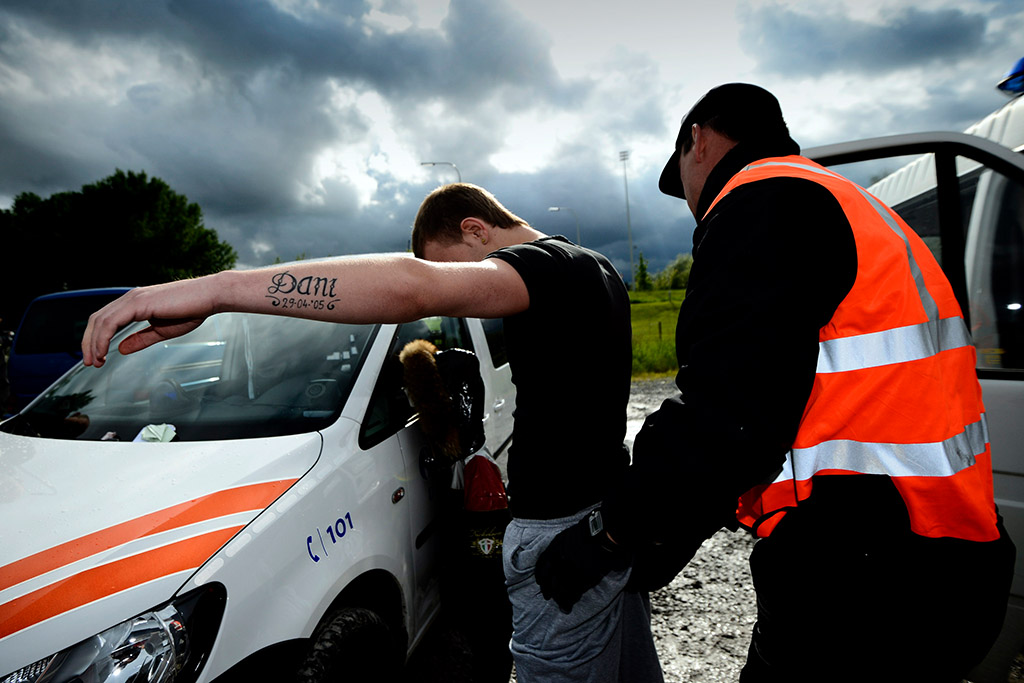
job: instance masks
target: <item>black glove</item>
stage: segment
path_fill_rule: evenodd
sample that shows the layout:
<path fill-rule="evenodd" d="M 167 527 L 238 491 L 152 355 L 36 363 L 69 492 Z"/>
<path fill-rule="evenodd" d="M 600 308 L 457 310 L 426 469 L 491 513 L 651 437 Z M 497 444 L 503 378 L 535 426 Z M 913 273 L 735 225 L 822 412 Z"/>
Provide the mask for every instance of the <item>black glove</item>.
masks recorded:
<path fill-rule="evenodd" d="M 652 592 L 668 585 L 683 569 L 701 547 L 702 538 L 683 539 L 679 538 L 670 543 L 638 547 L 635 551 L 632 571 L 627 588 L 635 591 Z"/>
<path fill-rule="evenodd" d="M 554 599 L 564 613 L 570 613 L 573 606 L 587 590 L 597 585 L 604 576 L 613 571 L 626 569 L 631 563 L 631 553 L 625 549 L 615 545 L 605 533 L 599 510 L 595 510 L 571 527 L 558 534 L 538 558 L 535 570 L 535 577 L 545 599 Z"/>

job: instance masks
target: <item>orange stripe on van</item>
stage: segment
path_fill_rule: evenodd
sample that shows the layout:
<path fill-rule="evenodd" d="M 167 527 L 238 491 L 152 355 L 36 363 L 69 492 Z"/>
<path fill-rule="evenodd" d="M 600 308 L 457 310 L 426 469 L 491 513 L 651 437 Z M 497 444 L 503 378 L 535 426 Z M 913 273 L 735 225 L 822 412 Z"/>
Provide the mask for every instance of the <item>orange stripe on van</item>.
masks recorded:
<path fill-rule="evenodd" d="M 84 571 L 15 599 L 0 606 L 0 639 L 47 619 L 144 583 L 179 572 L 197 568 L 229 540 L 242 526 L 236 526 L 187 539 Z"/>
<path fill-rule="evenodd" d="M 135 539 L 242 511 L 264 509 L 298 479 L 288 479 L 243 486 L 213 493 L 148 514 L 81 537 L 26 557 L 0 568 L 0 591 L 89 556 L 118 546 Z"/>

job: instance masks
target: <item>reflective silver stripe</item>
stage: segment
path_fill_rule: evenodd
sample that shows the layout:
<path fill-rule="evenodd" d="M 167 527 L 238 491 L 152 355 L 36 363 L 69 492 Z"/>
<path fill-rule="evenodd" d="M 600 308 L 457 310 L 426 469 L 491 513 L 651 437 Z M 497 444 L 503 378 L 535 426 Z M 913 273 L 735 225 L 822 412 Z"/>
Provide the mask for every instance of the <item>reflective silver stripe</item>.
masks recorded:
<path fill-rule="evenodd" d="M 849 371 L 923 359 L 933 356 L 942 351 L 971 346 L 972 342 L 969 331 L 961 317 L 955 317 L 871 333 L 828 340 L 820 342 L 816 373 L 832 373 Z"/>
<path fill-rule="evenodd" d="M 875 198 L 863 188 L 835 173 L 818 167 L 788 162 L 766 162 L 764 163 L 747 165 L 743 170 L 753 169 L 771 166 L 791 167 L 843 180 L 856 189 L 888 226 L 904 243 L 910 270 L 915 283 L 919 298 L 929 321 L 934 321 L 938 319 L 938 309 L 934 299 L 924 283 L 923 275 L 913 255 L 910 243 L 901 227 L 889 211 Z"/>
<path fill-rule="evenodd" d="M 825 175 L 846 180 L 842 176 L 827 169 L 821 168 L 814 166 L 789 162 L 777 162 L 773 161 L 771 162 L 757 163 L 751 164 L 743 168 L 741 172 L 758 168 L 770 166 L 779 166 L 796 168 L 809 171 L 821 175 Z"/>
<path fill-rule="evenodd" d="M 882 474 L 896 477 L 907 476 L 951 476 L 975 464 L 976 456 L 984 452 L 989 440 L 986 418 L 983 414 L 978 421 L 967 426 L 963 432 L 941 442 L 906 444 L 875 443 L 846 440 L 827 441 L 810 448 L 794 449 L 789 453 L 782 471 L 772 483 L 788 481 L 794 479 L 794 461 L 796 464 L 796 480 L 807 480 L 822 470 L 837 469 L 867 474 Z"/>

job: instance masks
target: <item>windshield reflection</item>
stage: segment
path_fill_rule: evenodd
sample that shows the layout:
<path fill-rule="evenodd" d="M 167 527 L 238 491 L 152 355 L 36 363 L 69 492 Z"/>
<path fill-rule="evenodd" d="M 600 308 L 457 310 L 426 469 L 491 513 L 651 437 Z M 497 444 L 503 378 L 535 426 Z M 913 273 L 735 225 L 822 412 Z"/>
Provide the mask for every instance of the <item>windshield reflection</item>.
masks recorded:
<path fill-rule="evenodd" d="M 3 431 L 47 438 L 134 441 L 147 425 L 173 425 L 176 441 L 217 440 L 262 437 L 315 431 L 333 422 L 348 396 L 365 351 L 376 332 L 377 326 L 339 324 L 265 315 L 226 313 L 210 317 L 200 328 L 185 336 L 124 357 L 112 349 L 103 368 L 77 367 L 20 414 L 0 427 Z M 141 329 L 138 324 L 122 334 Z"/>

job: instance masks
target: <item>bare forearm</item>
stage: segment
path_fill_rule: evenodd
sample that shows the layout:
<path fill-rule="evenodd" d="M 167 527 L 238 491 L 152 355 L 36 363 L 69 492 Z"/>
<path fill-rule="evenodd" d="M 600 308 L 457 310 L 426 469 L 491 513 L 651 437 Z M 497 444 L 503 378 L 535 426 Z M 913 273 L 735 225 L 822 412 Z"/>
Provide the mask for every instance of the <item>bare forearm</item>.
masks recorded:
<path fill-rule="evenodd" d="M 403 254 L 366 256 L 300 263 L 248 271 L 228 271 L 214 276 L 212 312 L 237 311 L 272 314 L 348 323 L 405 322 L 430 314 L 445 312 L 445 301 L 426 295 L 442 286 L 436 267 Z"/>
<path fill-rule="evenodd" d="M 246 271 L 228 271 L 212 276 L 205 284 L 207 307 L 201 314 L 229 311 L 264 313 L 347 323 L 402 323 L 433 315 L 484 317 L 501 317 L 523 311 L 529 304 L 528 293 L 520 277 L 509 265 L 497 260 L 478 262 L 429 262 L 404 254 L 380 254 L 291 264 Z"/>
<path fill-rule="evenodd" d="M 188 333 L 213 313 L 230 311 L 273 314 L 335 322 L 362 323 L 390 323 L 411 321 L 429 315 L 498 317 L 524 311 L 530 301 L 524 283 L 510 267 L 500 262 L 430 263 L 401 253 L 304 262 L 246 271 L 228 271 L 204 277 L 135 289 L 92 315 L 81 345 L 86 365 L 103 365 L 111 338 L 119 328 L 136 321 L 149 321 L 150 327 L 123 340 L 118 349 L 123 353 L 132 353 L 153 344 Z"/>

